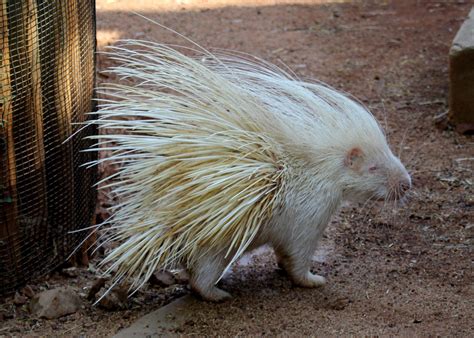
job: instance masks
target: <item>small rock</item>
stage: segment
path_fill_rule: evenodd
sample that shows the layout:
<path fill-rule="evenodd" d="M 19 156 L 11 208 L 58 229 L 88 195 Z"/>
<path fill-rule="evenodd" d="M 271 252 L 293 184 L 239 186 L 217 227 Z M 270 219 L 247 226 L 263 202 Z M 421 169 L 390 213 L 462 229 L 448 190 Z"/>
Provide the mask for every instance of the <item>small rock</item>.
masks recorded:
<path fill-rule="evenodd" d="M 344 310 L 351 301 L 349 298 L 343 297 L 344 298 L 339 298 L 334 300 L 330 306 L 333 309 L 337 311 Z"/>
<path fill-rule="evenodd" d="M 72 288 L 61 288 L 63 287 L 45 291 L 35 295 L 30 304 L 31 313 L 39 317 L 50 319 L 58 318 L 75 312 L 79 310 L 81 306 L 81 299 Z"/>
<path fill-rule="evenodd" d="M 182 270 L 178 270 L 174 273 L 174 277 L 177 283 L 180 284 L 188 284 L 189 280 L 189 275 L 185 269 L 180 269 Z"/>
<path fill-rule="evenodd" d="M 74 278 L 78 276 L 79 274 L 79 272 L 77 268 L 75 267 L 69 267 L 71 268 L 66 268 L 61 271 L 61 274 L 67 277 Z"/>
<path fill-rule="evenodd" d="M 29 298 L 33 298 L 35 294 L 35 293 L 30 285 L 27 285 L 20 291 L 23 295 Z"/>
<path fill-rule="evenodd" d="M 170 286 L 176 284 L 176 280 L 174 276 L 171 272 L 167 271 L 159 271 L 152 274 L 152 275 L 149 280 L 150 284 L 155 285 L 162 287 L 165 287 Z"/>
<path fill-rule="evenodd" d="M 127 287 L 122 287 L 124 288 L 116 289 L 109 291 L 105 287 L 101 293 L 102 296 L 106 291 L 107 293 L 99 302 L 99 306 L 104 309 L 110 311 L 127 309 L 128 305 L 128 296 Z"/>
<path fill-rule="evenodd" d="M 105 284 L 106 283 L 106 279 L 104 278 L 99 278 L 92 286 L 90 289 L 88 294 L 87 297 L 88 300 L 92 300 L 95 299 L 95 296 Z"/>
<path fill-rule="evenodd" d="M 16 292 L 14 296 L 13 303 L 16 305 L 23 305 L 27 302 L 27 298 L 25 296 L 21 295 L 19 294 L 21 293 Z"/>

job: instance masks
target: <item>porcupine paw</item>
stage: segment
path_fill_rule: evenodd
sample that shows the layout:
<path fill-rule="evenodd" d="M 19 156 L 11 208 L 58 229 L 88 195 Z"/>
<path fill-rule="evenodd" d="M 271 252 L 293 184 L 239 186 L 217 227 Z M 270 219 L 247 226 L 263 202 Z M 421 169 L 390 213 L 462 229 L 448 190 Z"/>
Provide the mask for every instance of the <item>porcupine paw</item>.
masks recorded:
<path fill-rule="evenodd" d="M 308 288 L 320 287 L 326 283 L 326 279 L 322 276 L 316 274 L 312 274 L 309 270 L 304 276 L 295 278 L 293 276 L 293 280 L 296 285 Z"/>
<path fill-rule="evenodd" d="M 231 294 L 215 286 L 213 286 L 213 287 L 209 289 L 204 291 L 200 290 L 195 290 L 204 300 L 214 302 L 221 302 L 229 299 L 232 298 Z"/>

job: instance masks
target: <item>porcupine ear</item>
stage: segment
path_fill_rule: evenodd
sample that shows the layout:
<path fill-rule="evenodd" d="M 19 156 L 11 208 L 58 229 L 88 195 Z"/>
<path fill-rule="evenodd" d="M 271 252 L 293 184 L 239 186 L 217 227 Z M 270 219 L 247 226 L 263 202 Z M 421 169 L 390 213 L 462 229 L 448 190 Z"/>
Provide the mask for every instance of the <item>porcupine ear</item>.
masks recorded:
<path fill-rule="evenodd" d="M 364 154 L 362 150 L 358 147 L 354 147 L 349 150 L 346 155 L 344 163 L 348 167 L 355 171 L 359 171 L 362 167 Z"/>

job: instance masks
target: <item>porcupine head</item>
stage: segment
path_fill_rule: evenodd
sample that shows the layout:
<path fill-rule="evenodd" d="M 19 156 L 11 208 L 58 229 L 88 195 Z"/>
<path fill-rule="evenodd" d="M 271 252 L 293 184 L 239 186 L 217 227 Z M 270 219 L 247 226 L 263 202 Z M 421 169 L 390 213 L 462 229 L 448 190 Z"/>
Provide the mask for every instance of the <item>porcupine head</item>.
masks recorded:
<path fill-rule="evenodd" d="M 272 65 L 244 55 L 238 56 L 224 53 L 191 58 L 165 45 L 138 41 L 126 41 L 111 51 L 111 56 L 122 64 L 110 70 L 120 76 L 135 79 L 136 85 L 110 84 L 105 90 L 108 100 L 101 105 L 100 116 L 94 123 L 106 131 L 101 137 L 101 145 L 112 154 L 104 160 L 123 164 L 109 185 L 122 202 L 111 210 L 113 216 L 106 222 L 108 238 L 121 243 L 102 261 L 118 282 L 125 278 L 132 279 L 131 288 L 135 290 L 142 286 L 155 270 L 183 266 L 190 272 L 190 287 L 206 300 L 219 301 L 231 296 L 216 286 L 226 269 L 246 251 L 267 243 L 274 248 L 278 262 L 295 284 L 306 287 L 323 285 L 326 279 L 310 272 L 311 260 L 322 232 L 343 201 L 365 202 L 372 199 L 397 201 L 402 198 L 411 185 L 410 177 L 398 158 L 394 156 L 377 121 L 363 106 L 337 91 L 319 83 L 304 82 Z"/>

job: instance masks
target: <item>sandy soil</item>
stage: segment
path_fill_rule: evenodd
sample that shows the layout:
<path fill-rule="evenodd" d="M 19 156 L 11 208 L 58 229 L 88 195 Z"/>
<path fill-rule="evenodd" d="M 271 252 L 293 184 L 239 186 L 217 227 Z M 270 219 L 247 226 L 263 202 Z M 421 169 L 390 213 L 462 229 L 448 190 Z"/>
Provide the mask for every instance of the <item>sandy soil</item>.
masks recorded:
<path fill-rule="evenodd" d="M 233 300 L 220 304 L 200 303 L 194 318 L 177 331 L 183 334 L 208 335 L 266 334 L 315 335 L 415 335 L 470 336 L 474 330 L 473 243 L 473 136 L 461 136 L 448 129 L 436 129 L 433 118 L 447 111 L 448 76 L 447 57 L 451 41 L 470 8 L 469 1 L 413 1 L 346 3 L 329 3 L 322 1 L 283 1 L 240 1 L 207 1 L 97 0 L 98 43 L 101 49 L 119 38 L 137 38 L 176 44 L 187 44 L 183 39 L 129 12 L 135 10 L 176 30 L 202 45 L 248 52 L 278 64 L 285 64 L 301 77 L 322 80 L 339 89 L 352 93 L 372 110 L 386 128 L 390 142 L 413 174 L 414 189 L 411 201 L 398 210 L 378 204 L 363 207 L 347 206 L 332 222 L 314 262 L 314 271 L 327 277 L 329 283 L 321 289 L 294 288 L 277 268 L 271 251 L 265 251 L 239 262 L 220 284 L 234 295 Z M 56 320 L 35 319 L 28 313 L 27 304 L 15 304 L 10 297 L 0 302 L 0 335 L 52 334 L 81 335 L 111 335 L 146 313 L 189 291 L 183 284 L 164 288 L 148 285 L 121 310 L 107 311 L 85 300 L 82 311 Z M 58 271 L 30 286 L 35 292 L 60 285 L 71 285 L 84 299 L 97 277 L 93 261 L 89 269 L 75 269 L 73 273 Z M 98 66 L 101 71 L 113 63 L 104 56 L 99 56 Z M 99 74 L 99 82 L 114 81 L 105 74 Z"/>

